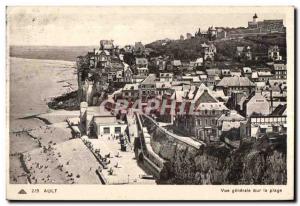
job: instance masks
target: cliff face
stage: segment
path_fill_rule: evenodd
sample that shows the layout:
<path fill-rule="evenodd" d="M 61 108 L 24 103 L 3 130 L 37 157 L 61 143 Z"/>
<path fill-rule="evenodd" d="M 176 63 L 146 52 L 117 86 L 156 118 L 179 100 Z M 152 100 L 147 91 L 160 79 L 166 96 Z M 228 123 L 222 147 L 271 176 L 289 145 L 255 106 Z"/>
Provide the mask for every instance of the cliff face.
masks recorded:
<path fill-rule="evenodd" d="M 170 166 L 168 167 L 169 179 L 157 181 L 162 184 L 286 184 L 286 145 L 284 141 L 274 144 L 269 144 L 266 140 L 252 141 L 249 140 L 242 142 L 239 148 L 234 150 L 228 147 L 223 143 L 217 143 L 205 145 L 198 149 L 176 139 L 162 130 L 157 126 L 148 121 L 144 121 L 152 138 L 151 145 L 154 151 L 160 156 L 169 162 Z"/>

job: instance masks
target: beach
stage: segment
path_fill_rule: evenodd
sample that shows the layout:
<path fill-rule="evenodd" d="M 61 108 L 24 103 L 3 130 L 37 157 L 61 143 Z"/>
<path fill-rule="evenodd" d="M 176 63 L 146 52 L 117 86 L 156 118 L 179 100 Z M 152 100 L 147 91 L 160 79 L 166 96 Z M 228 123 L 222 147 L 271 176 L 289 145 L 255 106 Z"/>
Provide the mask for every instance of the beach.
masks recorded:
<path fill-rule="evenodd" d="M 56 60 L 49 60 L 29 59 L 10 57 L 9 65 L 9 155 L 10 183 L 71 183 L 100 183 L 95 171 L 98 163 L 80 139 L 72 139 L 71 131 L 65 120 L 71 117 L 78 117 L 80 111 L 52 110 L 48 108 L 47 103 L 51 98 L 73 91 L 77 90 L 77 80 L 75 62 Z M 86 162 L 85 167 L 82 167 L 82 161 Z M 63 164 L 65 169 L 60 169 Z M 81 168 L 81 171 L 76 168 Z"/>

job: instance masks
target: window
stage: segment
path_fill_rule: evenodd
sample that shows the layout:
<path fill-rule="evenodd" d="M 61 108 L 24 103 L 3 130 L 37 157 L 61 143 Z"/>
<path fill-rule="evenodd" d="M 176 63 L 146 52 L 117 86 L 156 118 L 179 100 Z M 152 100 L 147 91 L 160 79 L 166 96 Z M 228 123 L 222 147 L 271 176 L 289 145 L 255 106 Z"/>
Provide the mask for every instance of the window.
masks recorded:
<path fill-rule="evenodd" d="M 103 131 L 104 129 L 104 134 L 110 134 L 110 128 L 108 127 L 104 127 Z"/>
<path fill-rule="evenodd" d="M 115 134 L 120 134 L 121 132 L 121 127 L 115 127 Z"/>

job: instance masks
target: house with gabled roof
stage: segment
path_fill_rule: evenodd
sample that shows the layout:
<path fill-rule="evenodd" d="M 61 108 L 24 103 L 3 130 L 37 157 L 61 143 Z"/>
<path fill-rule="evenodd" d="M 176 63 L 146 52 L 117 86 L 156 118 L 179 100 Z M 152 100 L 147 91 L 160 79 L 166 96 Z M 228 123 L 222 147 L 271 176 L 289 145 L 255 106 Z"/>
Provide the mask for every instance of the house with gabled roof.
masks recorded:
<path fill-rule="evenodd" d="M 189 109 L 193 108 L 194 112 L 186 114 L 176 114 L 174 125 L 175 123 L 175 128 L 196 138 L 197 139 L 208 142 L 213 141 L 218 141 L 217 134 L 217 121 L 220 116 L 225 113 L 228 109 L 223 102 L 219 102 L 217 98 L 215 98 L 209 88 L 202 84 L 198 87 L 194 88 L 189 91 L 183 99 L 190 104 Z"/>
<path fill-rule="evenodd" d="M 255 115 L 266 116 L 270 114 L 270 104 L 266 98 L 260 93 L 253 92 L 247 99 L 243 104 L 243 111 L 246 116 L 249 117 L 253 115 Z"/>
<path fill-rule="evenodd" d="M 246 77 L 242 77 L 235 76 L 231 77 L 225 77 L 216 85 L 216 89 L 219 90 L 223 90 L 225 95 L 230 96 L 231 96 L 232 91 L 242 91 L 246 93 L 248 95 L 253 91 L 255 91 L 255 84 Z"/>

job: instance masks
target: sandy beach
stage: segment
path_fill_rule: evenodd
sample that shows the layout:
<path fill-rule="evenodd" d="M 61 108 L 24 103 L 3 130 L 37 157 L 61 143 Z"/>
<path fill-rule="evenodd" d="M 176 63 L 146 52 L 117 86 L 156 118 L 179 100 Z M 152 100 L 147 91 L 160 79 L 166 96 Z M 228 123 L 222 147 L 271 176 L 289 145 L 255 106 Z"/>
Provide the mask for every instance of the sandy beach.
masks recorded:
<path fill-rule="evenodd" d="M 65 121 L 67 118 L 78 117 L 80 111 L 50 110 L 46 104 L 51 98 L 77 89 L 77 79 L 74 62 L 64 61 L 15 58 L 10 58 L 9 83 L 9 142 L 10 162 L 9 166 L 10 174 L 10 183 L 34 183 L 38 184 L 45 183 L 83 183 L 100 184 L 99 179 L 95 172 L 98 163 L 80 139 L 72 139 L 72 135 L 70 129 Z M 82 161 L 87 163 L 82 167 Z"/>

